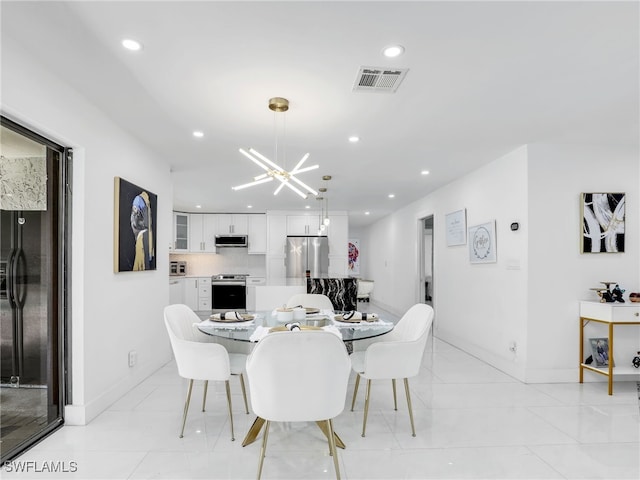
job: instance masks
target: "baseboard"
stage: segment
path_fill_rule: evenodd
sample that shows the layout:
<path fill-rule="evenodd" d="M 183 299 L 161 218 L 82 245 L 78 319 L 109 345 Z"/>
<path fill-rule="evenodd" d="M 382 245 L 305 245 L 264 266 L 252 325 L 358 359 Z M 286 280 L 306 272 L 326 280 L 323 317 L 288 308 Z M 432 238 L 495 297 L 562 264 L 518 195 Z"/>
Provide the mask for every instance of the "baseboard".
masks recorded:
<path fill-rule="evenodd" d="M 66 405 L 64 409 L 64 419 L 65 425 L 72 426 L 77 426 L 86 425 L 103 412 L 124 395 L 165 365 L 173 358 L 170 352 L 167 357 L 160 359 L 152 364 L 142 365 L 135 374 L 123 379 L 95 399 L 83 405 Z"/>

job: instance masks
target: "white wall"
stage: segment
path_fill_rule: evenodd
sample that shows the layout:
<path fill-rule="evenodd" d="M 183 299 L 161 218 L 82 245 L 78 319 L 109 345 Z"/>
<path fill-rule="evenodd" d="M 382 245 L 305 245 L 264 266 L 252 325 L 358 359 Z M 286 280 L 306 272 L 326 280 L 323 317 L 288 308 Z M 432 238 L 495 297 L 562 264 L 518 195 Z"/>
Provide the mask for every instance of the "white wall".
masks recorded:
<path fill-rule="evenodd" d="M 578 300 L 598 299 L 588 288 L 602 286 L 599 281 L 617 281 L 628 292 L 640 290 L 640 229 L 640 169 L 637 149 L 591 146 L 529 145 L 529 177 L 528 181 L 530 222 L 529 237 L 529 310 L 528 347 L 530 352 L 538 352 L 528 365 L 526 378 L 528 382 L 546 381 L 576 381 L 579 350 Z M 580 212 L 580 196 L 581 192 L 626 192 L 626 252 L 618 254 L 581 254 L 579 241 L 582 227 Z M 640 327 L 616 327 L 615 361 L 629 363 L 640 346 Z M 589 326 L 585 336 L 607 336 L 602 329 L 599 334 Z M 584 380 L 592 380 L 595 375 L 587 374 Z"/>
<path fill-rule="evenodd" d="M 361 236 L 367 247 L 366 266 L 367 276 L 376 281 L 373 300 L 399 315 L 418 300 L 418 245 L 419 218 L 434 214 L 434 305 L 436 313 L 434 329 L 437 336 L 465 350 L 523 381 L 531 382 L 578 381 L 578 300 L 598 298 L 588 289 L 603 281 L 616 280 L 628 291 L 640 291 L 640 231 L 640 177 L 637 148 L 554 145 L 533 145 L 521 147 L 370 226 Z M 624 254 L 580 254 L 580 192 L 623 192 L 627 194 L 626 250 Z M 446 247 L 443 216 L 462 207 L 467 209 L 467 227 L 496 219 L 498 263 L 482 265 L 470 265 L 467 246 Z M 640 343 L 640 329 L 631 329 L 616 336 L 617 361 L 623 361 Z M 513 233 L 508 226 L 517 221 L 521 228 Z M 512 341 L 518 346 L 515 353 L 508 350 Z M 586 381 L 602 380 L 587 376 Z"/>
<path fill-rule="evenodd" d="M 172 190 L 168 161 L 149 149 L 138 143 L 59 79 L 45 71 L 36 59 L 20 48 L 10 36 L 3 34 L 2 65 L 2 106 L 3 114 L 63 145 L 74 148 L 72 272 L 72 354 L 73 404 L 65 409 L 66 423 L 81 424 L 89 421 L 130 389 L 172 357 L 163 321 L 162 311 L 168 300 L 168 248 L 171 238 L 172 214 Z M 114 176 L 119 176 L 158 195 L 157 256 L 157 270 L 152 272 L 113 273 L 114 229 Z M 128 368 L 127 357 L 130 350 L 138 351 L 138 365 Z"/>

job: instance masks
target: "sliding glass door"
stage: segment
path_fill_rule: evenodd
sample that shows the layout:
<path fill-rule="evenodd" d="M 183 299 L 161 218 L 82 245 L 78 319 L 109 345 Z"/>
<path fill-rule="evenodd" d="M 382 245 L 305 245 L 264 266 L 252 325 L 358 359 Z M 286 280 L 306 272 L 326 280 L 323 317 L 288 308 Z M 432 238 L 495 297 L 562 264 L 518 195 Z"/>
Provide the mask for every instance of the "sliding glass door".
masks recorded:
<path fill-rule="evenodd" d="M 0 449 L 2 462 L 11 459 L 63 423 L 64 367 L 65 269 L 66 259 L 64 245 L 66 196 L 65 185 L 67 158 L 63 148 L 2 117 L 0 128 L 0 407 Z"/>

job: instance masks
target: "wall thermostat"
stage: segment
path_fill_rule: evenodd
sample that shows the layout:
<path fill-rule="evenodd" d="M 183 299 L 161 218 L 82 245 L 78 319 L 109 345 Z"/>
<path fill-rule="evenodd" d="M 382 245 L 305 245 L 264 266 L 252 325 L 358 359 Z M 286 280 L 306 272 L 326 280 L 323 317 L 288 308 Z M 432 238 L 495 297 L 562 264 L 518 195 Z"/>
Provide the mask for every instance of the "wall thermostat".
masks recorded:
<path fill-rule="evenodd" d="M 511 223 L 510 227 L 512 231 L 517 231 L 519 228 L 519 224 L 518 222 L 515 222 Z"/>

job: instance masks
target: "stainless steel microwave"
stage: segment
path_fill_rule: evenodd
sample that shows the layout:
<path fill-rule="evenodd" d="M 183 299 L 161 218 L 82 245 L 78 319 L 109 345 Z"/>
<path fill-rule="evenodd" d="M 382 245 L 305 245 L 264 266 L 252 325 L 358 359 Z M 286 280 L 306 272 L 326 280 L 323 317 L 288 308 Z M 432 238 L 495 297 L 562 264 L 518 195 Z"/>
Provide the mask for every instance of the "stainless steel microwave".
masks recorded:
<path fill-rule="evenodd" d="M 216 235 L 215 239 L 215 243 L 216 247 L 248 247 L 248 240 L 246 235 Z"/>

